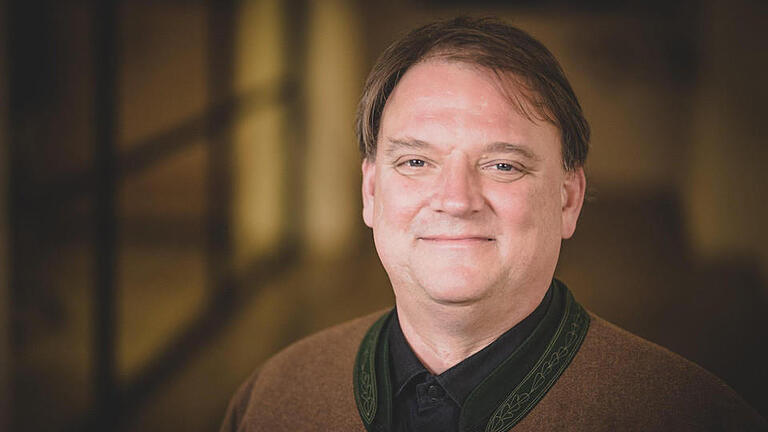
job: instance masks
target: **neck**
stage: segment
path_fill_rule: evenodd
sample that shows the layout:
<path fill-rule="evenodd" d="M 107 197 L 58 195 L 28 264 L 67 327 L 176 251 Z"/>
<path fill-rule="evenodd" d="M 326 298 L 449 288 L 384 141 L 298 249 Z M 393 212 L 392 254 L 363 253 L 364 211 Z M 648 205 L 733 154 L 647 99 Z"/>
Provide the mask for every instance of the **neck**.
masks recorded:
<path fill-rule="evenodd" d="M 420 361 L 433 374 L 438 375 L 489 345 L 505 332 L 513 327 L 532 313 L 542 300 L 546 289 L 526 298 L 515 297 L 515 301 L 504 302 L 500 301 L 479 302 L 467 305 L 441 304 L 432 301 L 412 302 L 396 300 L 398 316 L 404 336 Z"/>

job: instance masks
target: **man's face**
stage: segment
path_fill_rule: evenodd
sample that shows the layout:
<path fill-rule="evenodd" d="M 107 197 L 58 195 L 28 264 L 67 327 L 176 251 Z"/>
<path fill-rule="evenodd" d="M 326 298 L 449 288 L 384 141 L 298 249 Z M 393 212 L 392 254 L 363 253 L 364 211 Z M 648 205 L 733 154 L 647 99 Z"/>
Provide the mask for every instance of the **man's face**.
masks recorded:
<path fill-rule="evenodd" d="M 519 114 L 502 93 L 495 75 L 464 63 L 430 60 L 409 68 L 391 95 L 383 112 L 375 161 L 363 161 L 363 216 L 367 225 L 372 227 L 377 251 L 391 281 L 397 297 L 443 304 L 468 304 L 483 300 L 494 301 L 535 292 L 541 295 L 549 284 L 558 258 L 561 240 L 573 234 L 583 198 L 585 180 L 582 169 L 567 173 L 563 168 L 558 130 L 547 122 L 533 122 Z"/>

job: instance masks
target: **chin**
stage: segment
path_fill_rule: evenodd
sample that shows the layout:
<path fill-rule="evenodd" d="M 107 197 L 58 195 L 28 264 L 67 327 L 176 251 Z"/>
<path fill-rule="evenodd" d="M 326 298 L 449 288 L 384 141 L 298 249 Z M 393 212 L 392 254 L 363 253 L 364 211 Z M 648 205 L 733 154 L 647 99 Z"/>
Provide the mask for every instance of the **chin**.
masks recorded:
<path fill-rule="evenodd" d="M 439 274 L 434 274 L 424 277 L 419 277 L 419 283 L 429 298 L 439 304 L 468 304 L 476 302 L 487 296 L 490 290 L 490 283 L 484 278 L 470 277 L 450 271 L 446 271 Z"/>

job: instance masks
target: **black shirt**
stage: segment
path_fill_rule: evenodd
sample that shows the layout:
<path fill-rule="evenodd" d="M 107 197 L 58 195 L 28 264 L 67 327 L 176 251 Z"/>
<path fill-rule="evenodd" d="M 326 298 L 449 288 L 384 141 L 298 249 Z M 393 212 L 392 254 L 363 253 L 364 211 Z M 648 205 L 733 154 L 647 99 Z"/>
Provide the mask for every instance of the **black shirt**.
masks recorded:
<path fill-rule="evenodd" d="M 487 376 L 519 347 L 522 342 L 531 334 L 546 313 L 552 294 L 551 286 L 539 306 L 527 317 L 503 334 L 492 343 L 439 375 L 433 375 L 422 365 L 403 335 L 396 311 L 389 323 L 390 368 L 394 393 L 393 402 L 393 431 L 443 432 L 458 431 L 459 417 L 462 405 L 469 394 Z"/>

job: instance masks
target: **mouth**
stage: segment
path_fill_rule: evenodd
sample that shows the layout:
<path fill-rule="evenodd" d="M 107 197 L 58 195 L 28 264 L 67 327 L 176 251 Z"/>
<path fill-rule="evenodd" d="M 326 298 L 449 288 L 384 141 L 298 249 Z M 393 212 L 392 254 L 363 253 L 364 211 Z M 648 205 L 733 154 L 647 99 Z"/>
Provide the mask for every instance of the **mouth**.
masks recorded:
<path fill-rule="evenodd" d="M 421 236 L 417 239 L 433 244 L 454 245 L 468 245 L 488 243 L 496 240 L 491 237 L 480 235 L 471 235 L 449 236 L 438 235 L 436 236 Z"/>

